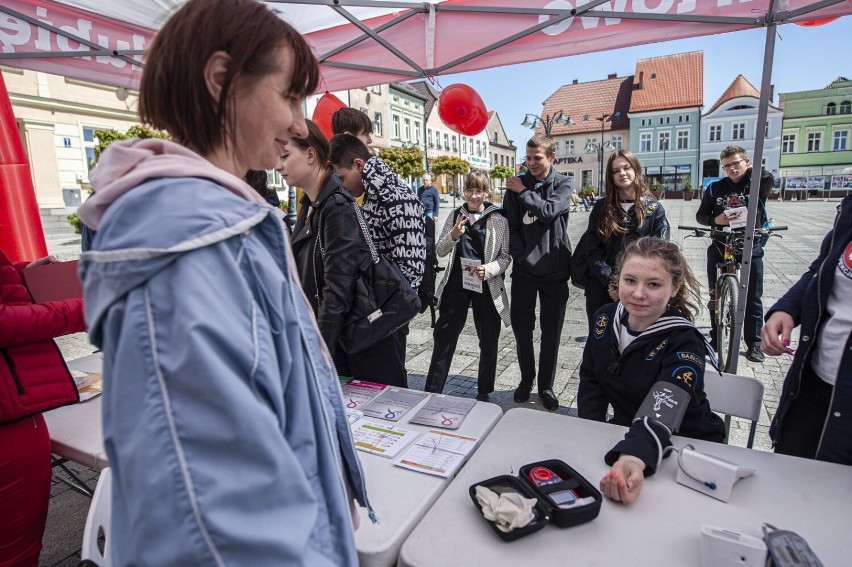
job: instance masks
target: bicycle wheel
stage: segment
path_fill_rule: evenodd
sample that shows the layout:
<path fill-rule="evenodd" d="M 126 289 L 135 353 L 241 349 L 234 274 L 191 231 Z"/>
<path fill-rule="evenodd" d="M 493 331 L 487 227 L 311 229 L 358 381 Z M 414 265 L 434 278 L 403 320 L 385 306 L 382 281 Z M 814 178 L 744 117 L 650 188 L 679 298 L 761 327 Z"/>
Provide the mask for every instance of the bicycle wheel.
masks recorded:
<path fill-rule="evenodd" d="M 721 369 L 725 372 L 730 372 L 733 366 L 732 361 L 738 354 L 738 348 L 733 342 L 738 294 L 738 278 L 734 275 L 729 274 L 723 275 L 719 288 L 719 298 L 716 312 L 717 322 L 717 334 L 718 358 Z"/>

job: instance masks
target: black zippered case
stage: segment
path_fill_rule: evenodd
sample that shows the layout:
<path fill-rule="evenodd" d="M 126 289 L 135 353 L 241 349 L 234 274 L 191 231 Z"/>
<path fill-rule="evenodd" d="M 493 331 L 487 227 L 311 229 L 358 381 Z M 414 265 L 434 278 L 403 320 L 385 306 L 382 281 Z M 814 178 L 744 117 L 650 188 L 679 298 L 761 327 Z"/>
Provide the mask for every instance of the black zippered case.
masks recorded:
<path fill-rule="evenodd" d="M 506 541 L 516 540 L 539 530 L 550 522 L 562 528 L 575 526 L 596 519 L 602 503 L 602 495 L 590 482 L 563 461 L 554 459 L 529 464 L 521 467 L 518 476 L 502 475 L 470 485 L 469 495 L 481 513 L 482 509 L 476 498 L 476 486 L 483 486 L 499 494 L 508 491 L 516 492 L 527 498 L 533 498 L 538 501 L 533 510 L 534 518 L 529 524 L 509 532 L 502 532 L 492 520 L 488 522 L 500 538 Z M 578 499 L 593 497 L 593 501 L 568 507 L 558 506 L 557 501 L 562 500 L 566 494 L 571 494 Z M 551 472 L 553 476 L 549 478 L 540 470 L 544 468 Z"/>

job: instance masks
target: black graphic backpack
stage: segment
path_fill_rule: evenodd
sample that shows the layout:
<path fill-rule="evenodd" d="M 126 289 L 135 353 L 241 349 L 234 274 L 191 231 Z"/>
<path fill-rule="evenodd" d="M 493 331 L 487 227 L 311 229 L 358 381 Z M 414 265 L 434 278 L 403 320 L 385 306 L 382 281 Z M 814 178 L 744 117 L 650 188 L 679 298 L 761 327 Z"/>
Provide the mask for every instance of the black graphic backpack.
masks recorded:
<path fill-rule="evenodd" d="M 424 220 L 426 247 L 426 257 L 424 274 L 418 292 L 421 303 L 420 313 L 424 313 L 428 307 L 431 311 L 432 324 L 430 325 L 434 328 L 436 320 L 435 311 L 438 301 L 436 294 L 436 287 L 437 273 L 443 269 L 439 267 L 436 249 L 435 226 L 435 222 L 430 216 L 426 215 Z"/>

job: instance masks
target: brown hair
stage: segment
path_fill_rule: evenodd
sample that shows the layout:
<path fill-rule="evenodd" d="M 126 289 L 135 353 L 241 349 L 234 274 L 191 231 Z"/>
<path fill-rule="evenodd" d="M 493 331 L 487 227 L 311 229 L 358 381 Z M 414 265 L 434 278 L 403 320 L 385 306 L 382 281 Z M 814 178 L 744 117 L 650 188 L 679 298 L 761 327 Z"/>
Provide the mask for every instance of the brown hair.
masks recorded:
<path fill-rule="evenodd" d="M 721 151 L 720 156 L 720 160 L 728 157 L 732 157 L 741 154 L 745 156 L 745 158 L 749 158 L 747 150 L 742 147 L 735 145 L 729 145 Z"/>
<path fill-rule="evenodd" d="M 539 148 L 545 155 L 549 156 L 554 153 L 554 144 L 553 139 L 547 136 L 537 134 L 528 140 L 526 146 L 529 148 Z"/>
<path fill-rule="evenodd" d="M 669 301 L 669 307 L 677 309 L 691 321 L 699 314 L 701 302 L 700 295 L 700 286 L 683 254 L 680 249 L 675 243 L 656 237 L 643 237 L 629 243 L 620 255 L 617 264 L 617 268 L 613 273 L 613 281 L 617 282 L 622 267 L 627 258 L 633 254 L 645 258 L 658 258 L 666 271 L 672 278 L 673 286 L 680 286 L 679 292 Z"/>
<path fill-rule="evenodd" d="M 357 136 L 364 134 L 372 134 L 373 130 L 373 125 L 368 116 L 364 112 L 348 107 L 338 109 L 332 114 L 331 121 L 333 135 L 347 133 Z"/>
<path fill-rule="evenodd" d="M 465 176 L 464 189 L 470 188 L 479 190 L 486 193 L 489 197 L 493 195 L 490 184 L 490 179 L 487 173 L 481 170 L 473 170 Z"/>
<path fill-rule="evenodd" d="M 620 157 L 626 160 L 635 173 L 634 190 L 634 208 L 639 226 L 643 224 L 646 214 L 646 205 L 642 200 L 652 198 L 645 180 L 639 160 L 630 150 L 620 149 L 613 153 L 609 158 L 606 165 L 605 181 L 606 195 L 602 215 L 596 228 L 598 234 L 603 242 L 608 242 L 611 237 L 616 234 L 625 234 L 629 231 L 623 210 L 619 201 L 619 193 L 614 178 L 612 169 L 614 160 Z"/>
<path fill-rule="evenodd" d="M 319 77 L 318 63 L 305 40 L 298 32 L 264 5 L 253 0 L 190 0 L 170 18 L 156 36 L 146 58 L 140 87 L 139 112 L 142 121 L 158 129 L 167 130 L 173 139 L 203 154 L 211 152 L 232 136 L 238 119 L 233 106 L 232 88 L 237 85 L 241 88 L 250 88 L 260 79 L 277 71 L 277 49 L 287 46 L 293 49 L 295 65 L 292 74 L 290 96 L 304 97 L 316 89 Z M 204 69 L 211 56 L 218 51 L 225 51 L 231 58 L 218 103 L 213 100 L 205 83 Z"/>
<path fill-rule="evenodd" d="M 351 134 L 335 134 L 330 141 L 330 150 L 329 161 L 336 167 L 351 167 L 356 157 L 366 161 L 372 157 L 369 148 L 358 138 Z"/>
<path fill-rule="evenodd" d="M 310 119 L 306 119 L 306 123 L 308 128 L 308 135 L 306 138 L 292 137 L 290 143 L 302 149 L 303 151 L 312 148 L 316 153 L 318 165 L 324 171 L 324 175 L 320 184 L 320 190 L 332 172 L 333 168 L 329 160 L 330 156 L 330 146 L 328 141 L 318 125 Z"/>

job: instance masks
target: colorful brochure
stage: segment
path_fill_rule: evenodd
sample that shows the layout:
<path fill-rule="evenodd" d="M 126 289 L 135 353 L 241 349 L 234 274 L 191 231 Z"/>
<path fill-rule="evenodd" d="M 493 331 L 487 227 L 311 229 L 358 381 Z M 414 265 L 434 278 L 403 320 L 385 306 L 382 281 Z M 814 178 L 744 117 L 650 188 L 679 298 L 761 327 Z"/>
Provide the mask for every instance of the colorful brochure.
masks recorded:
<path fill-rule="evenodd" d="M 397 426 L 388 424 L 380 424 L 362 420 L 352 426 L 353 441 L 356 448 L 362 451 L 390 458 L 397 456 L 403 448 L 419 436 L 420 432 L 401 428 Z"/>
<path fill-rule="evenodd" d="M 477 403 L 475 399 L 450 396 L 442 394 L 435 394 L 409 421 L 409 423 L 449 429 L 458 429 L 466 416 Z"/>
<path fill-rule="evenodd" d="M 366 416 L 391 421 L 397 421 L 430 394 L 424 392 L 394 387 L 387 387 L 380 395 L 376 397 L 364 406 L 359 408 Z"/>
<path fill-rule="evenodd" d="M 445 431 L 430 430 L 408 448 L 405 452 L 394 464 L 401 467 L 446 478 L 453 476 L 470 454 L 478 442 L 478 438 L 463 436 Z"/>
<path fill-rule="evenodd" d="M 387 387 L 387 385 L 353 379 L 341 386 L 345 408 L 349 410 L 359 409 L 381 393 Z"/>

